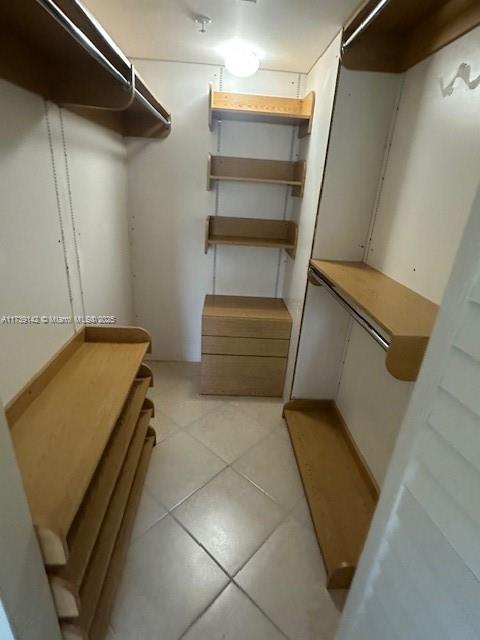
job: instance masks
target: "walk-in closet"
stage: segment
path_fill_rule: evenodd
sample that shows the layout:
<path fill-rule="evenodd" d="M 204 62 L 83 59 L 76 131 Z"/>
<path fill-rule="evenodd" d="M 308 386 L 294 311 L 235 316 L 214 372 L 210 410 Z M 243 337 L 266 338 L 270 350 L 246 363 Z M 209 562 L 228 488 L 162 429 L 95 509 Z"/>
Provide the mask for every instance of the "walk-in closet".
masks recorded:
<path fill-rule="evenodd" d="M 0 7 L 0 401 L 0 640 L 474 640 L 480 637 L 480 513 L 477 496 L 480 490 L 480 7 L 478 0 L 194 0 L 14 0 Z"/>

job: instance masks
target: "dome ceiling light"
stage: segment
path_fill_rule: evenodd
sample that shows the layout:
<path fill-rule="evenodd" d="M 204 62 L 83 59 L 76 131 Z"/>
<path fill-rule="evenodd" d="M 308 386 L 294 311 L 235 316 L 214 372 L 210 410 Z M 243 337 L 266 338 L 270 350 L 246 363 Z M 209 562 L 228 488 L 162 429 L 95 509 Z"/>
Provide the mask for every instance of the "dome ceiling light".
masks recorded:
<path fill-rule="evenodd" d="M 234 42 L 228 47 L 225 59 L 225 66 L 232 75 L 242 78 L 252 76 L 258 71 L 260 62 L 257 54 L 248 46 L 238 42 Z"/>

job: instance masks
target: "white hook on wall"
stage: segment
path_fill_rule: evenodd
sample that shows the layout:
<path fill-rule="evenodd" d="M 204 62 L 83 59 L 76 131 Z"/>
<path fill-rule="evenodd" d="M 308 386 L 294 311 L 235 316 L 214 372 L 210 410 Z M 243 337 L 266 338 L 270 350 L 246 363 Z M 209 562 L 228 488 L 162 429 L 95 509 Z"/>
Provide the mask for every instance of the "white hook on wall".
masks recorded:
<path fill-rule="evenodd" d="M 461 63 L 455 76 L 447 86 L 444 86 L 443 79 L 440 79 L 440 84 L 443 97 L 445 97 L 453 95 L 454 90 L 457 79 L 462 79 L 470 90 L 473 90 L 480 86 L 480 75 L 472 80 L 470 79 L 471 75 L 471 66 L 466 63 Z"/>

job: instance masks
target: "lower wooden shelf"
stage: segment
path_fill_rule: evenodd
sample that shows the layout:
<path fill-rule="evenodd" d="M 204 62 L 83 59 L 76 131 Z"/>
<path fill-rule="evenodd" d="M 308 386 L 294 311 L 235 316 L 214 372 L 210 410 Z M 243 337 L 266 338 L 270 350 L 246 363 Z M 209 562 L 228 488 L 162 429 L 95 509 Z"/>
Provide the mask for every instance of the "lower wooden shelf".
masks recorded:
<path fill-rule="evenodd" d="M 83 503 L 70 531 L 67 541 L 70 552 L 66 565 L 51 571 L 50 582 L 55 599 L 58 615 L 78 615 L 78 593 L 93 549 L 133 435 L 137 426 L 137 420 L 152 376 L 142 370 L 134 382 L 126 404 L 108 444 Z M 151 411 L 141 412 L 150 419 Z"/>
<path fill-rule="evenodd" d="M 95 604 L 95 611 L 88 628 L 83 627 L 76 621 L 66 621 L 61 624 L 64 640 L 103 640 L 106 635 L 118 585 L 120 580 L 129 542 L 142 492 L 150 458 L 155 441 L 155 436 L 153 430 L 149 430 L 145 439 L 126 507 L 105 578 L 100 586 L 100 592 Z"/>
<path fill-rule="evenodd" d="M 216 216 L 208 216 L 206 221 L 205 238 L 205 253 L 207 253 L 210 245 L 229 245 L 252 246 L 284 249 L 293 258 L 295 254 L 298 230 L 298 226 L 294 222 L 285 220 Z"/>
<path fill-rule="evenodd" d="M 327 588 L 332 589 L 349 588 L 370 526 L 378 498 L 378 488 L 352 440 L 349 432 L 334 402 L 324 401 L 293 400 L 285 405 L 284 412 L 319 543 L 327 571 Z"/>
<path fill-rule="evenodd" d="M 142 380 L 136 380 L 124 411 L 100 464 L 89 491 L 84 506 L 78 515 L 78 520 L 73 529 L 71 538 L 70 555 L 66 566 L 50 572 L 50 582 L 59 618 L 83 616 L 86 604 L 83 593 L 91 591 L 85 585 L 91 575 L 91 566 L 98 554 L 98 546 L 102 536 L 105 536 L 106 522 L 115 520 L 115 503 L 119 501 L 118 494 L 128 489 L 128 480 L 132 481 L 132 472 L 140 454 L 139 448 L 145 436 L 152 414 L 150 409 L 141 409 L 149 378 Z"/>

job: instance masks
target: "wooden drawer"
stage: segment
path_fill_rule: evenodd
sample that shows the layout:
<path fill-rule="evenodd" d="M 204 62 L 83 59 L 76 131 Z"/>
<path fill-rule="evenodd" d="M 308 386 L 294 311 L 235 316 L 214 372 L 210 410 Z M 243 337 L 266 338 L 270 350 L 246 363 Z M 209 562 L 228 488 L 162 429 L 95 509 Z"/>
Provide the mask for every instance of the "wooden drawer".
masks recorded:
<path fill-rule="evenodd" d="M 207 336 L 232 337 L 259 338 L 289 340 L 291 331 L 291 318 L 282 299 L 270 298 L 256 298 L 237 296 L 214 296 L 206 295 L 202 319 L 202 335 Z"/>
<path fill-rule="evenodd" d="M 270 338 L 277 339 L 289 339 L 291 328 L 290 322 L 267 320 L 232 318 L 204 318 L 202 326 L 202 335 L 232 337 Z"/>
<path fill-rule="evenodd" d="M 204 354 L 202 355 L 201 374 L 201 393 L 216 395 L 272 396 L 277 397 L 282 395 L 287 362 L 287 358 L 273 357 Z"/>
<path fill-rule="evenodd" d="M 259 356 L 282 357 L 287 357 L 289 346 L 289 340 L 260 338 L 206 336 L 202 336 L 202 354 L 225 355 L 242 355 Z"/>

